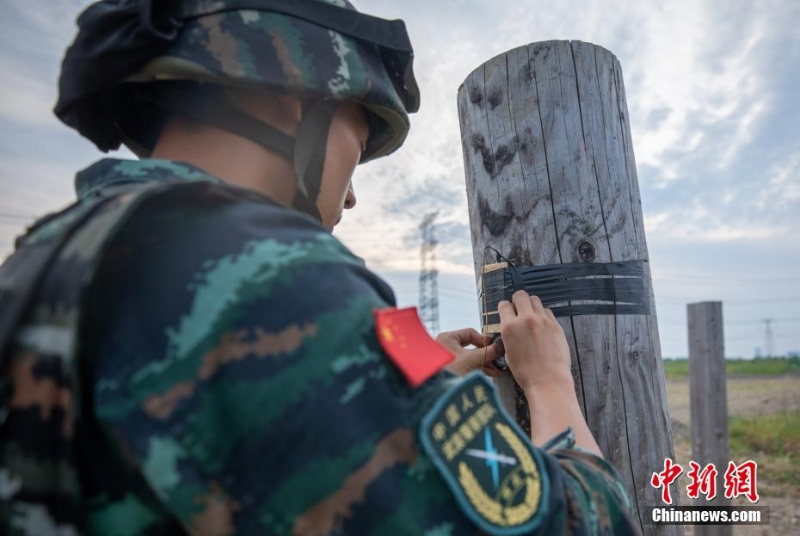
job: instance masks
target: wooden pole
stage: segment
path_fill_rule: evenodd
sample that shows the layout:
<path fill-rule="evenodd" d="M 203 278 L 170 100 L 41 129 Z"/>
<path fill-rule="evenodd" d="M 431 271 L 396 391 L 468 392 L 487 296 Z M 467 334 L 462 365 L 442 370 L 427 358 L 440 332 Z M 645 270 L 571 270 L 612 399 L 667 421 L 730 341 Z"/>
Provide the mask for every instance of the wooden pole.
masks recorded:
<path fill-rule="evenodd" d="M 704 302 L 687 305 L 689 353 L 689 371 L 691 426 L 693 448 L 692 459 L 702 467 L 712 462 L 717 470 L 717 497 L 709 502 L 702 497 L 694 502 L 698 505 L 728 506 L 731 502 L 724 497 L 724 475 L 729 459 L 728 426 L 722 302 Z M 697 525 L 694 532 L 699 536 L 723 536 L 732 534 L 732 526 Z"/>
<path fill-rule="evenodd" d="M 550 41 L 523 46 L 493 58 L 471 73 L 457 92 L 475 268 L 478 278 L 484 264 L 496 261 L 484 251 L 490 245 L 521 266 L 581 262 L 602 262 L 648 259 L 641 204 L 620 64 L 610 51 L 584 42 Z M 572 351 L 576 391 L 591 429 L 607 459 L 618 469 L 634 498 L 641 519 L 645 506 L 661 505 L 660 492 L 649 484 L 652 473 L 663 469 L 664 459 L 674 454 L 654 305 L 650 315 L 624 316 L 578 316 L 561 320 Z M 497 384 L 503 400 L 516 402 L 516 417 L 523 427 L 529 427 L 527 403 L 514 382 L 506 378 Z M 645 534 L 683 534 L 680 526 L 643 526 Z M 652 299 L 650 274 L 645 282 Z"/>

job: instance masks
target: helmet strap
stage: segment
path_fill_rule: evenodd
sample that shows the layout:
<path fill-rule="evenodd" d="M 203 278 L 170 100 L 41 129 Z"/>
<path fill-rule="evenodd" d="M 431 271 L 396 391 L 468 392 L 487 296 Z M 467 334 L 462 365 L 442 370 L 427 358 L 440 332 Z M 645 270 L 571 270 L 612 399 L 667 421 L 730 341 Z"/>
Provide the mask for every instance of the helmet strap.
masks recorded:
<path fill-rule="evenodd" d="M 293 161 L 297 187 L 297 192 L 293 206 L 298 209 L 311 215 L 321 222 L 321 216 L 316 205 L 317 199 L 321 190 L 321 185 L 327 146 L 328 135 L 336 108 L 336 103 L 321 100 L 317 100 L 303 106 L 303 114 L 295 138 Z"/>
<path fill-rule="evenodd" d="M 230 103 L 225 98 L 218 99 L 212 104 L 205 99 L 198 98 L 196 93 L 189 88 L 179 87 L 170 87 L 160 88 L 154 91 L 143 91 L 143 98 L 160 107 L 194 121 L 215 127 L 248 139 L 259 145 L 279 153 L 283 156 L 291 159 L 294 152 L 294 139 L 275 127 L 259 120 Z"/>
<path fill-rule="evenodd" d="M 225 99 L 219 99 L 211 103 L 204 99 L 198 99 L 195 93 L 186 88 L 171 87 L 161 90 L 144 92 L 142 98 L 169 111 L 200 123 L 210 125 L 245 138 L 265 148 L 279 153 L 293 163 L 296 182 L 296 193 L 293 207 L 313 217 L 318 221 L 322 221 L 316 202 L 320 192 L 329 130 L 336 108 L 336 103 L 320 100 L 312 101 L 303 107 L 303 114 L 294 139 L 275 127 L 256 118 L 236 107 Z"/>

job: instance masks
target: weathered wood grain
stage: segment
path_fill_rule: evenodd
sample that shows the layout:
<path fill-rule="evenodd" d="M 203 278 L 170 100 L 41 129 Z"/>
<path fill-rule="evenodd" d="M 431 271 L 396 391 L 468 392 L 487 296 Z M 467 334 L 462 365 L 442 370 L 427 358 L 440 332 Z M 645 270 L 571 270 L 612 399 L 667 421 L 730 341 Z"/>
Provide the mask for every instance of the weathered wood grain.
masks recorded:
<path fill-rule="evenodd" d="M 519 264 L 534 265 L 544 265 L 562 262 L 555 225 L 555 216 L 550 188 L 547 156 L 539 108 L 539 98 L 533 78 L 533 68 L 527 47 L 520 47 L 507 53 L 508 102 L 510 117 L 518 142 L 518 164 L 521 168 L 522 188 L 525 195 L 523 210 L 524 221 L 520 222 L 526 229 L 526 242 L 518 242 L 510 244 Z M 581 370 L 577 361 L 573 361 L 572 372 L 580 405 L 585 410 L 584 390 L 577 387 L 582 385 Z M 558 319 L 567 336 L 572 355 L 576 353 L 571 319 Z M 517 413 L 523 415 L 527 423 L 529 409 L 523 394 L 517 388 Z"/>
<path fill-rule="evenodd" d="M 710 501 L 702 499 L 695 504 L 703 505 L 727 506 L 731 502 L 724 497 L 724 475 L 729 459 L 729 446 L 723 324 L 722 302 L 704 302 L 687 305 L 691 426 L 693 451 L 691 459 L 703 467 L 712 462 L 717 470 L 717 497 Z M 694 529 L 697 535 L 710 536 L 723 536 L 732 534 L 732 526 L 698 526 Z"/>
<path fill-rule="evenodd" d="M 602 262 L 648 259 L 639 192 L 620 66 L 610 51 L 582 42 L 550 41 L 517 48 L 490 60 L 471 73 L 459 90 L 458 100 L 476 276 L 480 275 L 482 266 L 496 260 L 483 252 L 490 245 L 521 266 L 574 262 Z M 662 468 L 664 458 L 674 456 L 654 305 L 650 316 L 579 316 L 561 320 L 570 345 L 576 388 L 588 423 L 606 457 L 617 467 L 636 500 L 638 509 L 659 504 L 660 495 L 649 483 L 652 473 Z M 517 419 L 526 425 L 527 405 L 515 385 Z M 681 534 L 680 527 L 644 527 L 646 534 Z M 501 392 L 510 390 L 513 384 L 504 379 L 498 386 Z"/>
<path fill-rule="evenodd" d="M 618 63 L 610 52 L 586 43 L 574 42 L 573 47 L 576 69 L 580 79 L 579 97 L 583 118 L 587 153 L 592 163 L 597 181 L 607 239 L 612 261 L 639 259 L 649 260 L 641 226 L 642 217 L 635 166 L 629 165 L 626 153 L 627 146 L 617 140 L 626 139 L 620 121 L 626 114 L 624 101 L 620 101 L 617 83 L 621 82 Z M 658 330 L 650 328 L 655 317 L 653 305 L 651 319 L 628 315 L 616 317 L 614 356 L 622 385 L 653 384 L 651 389 L 622 390 L 622 400 L 624 407 L 642 408 L 638 412 L 625 411 L 627 430 L 637 430 L 636 436 L 628 442 L 631 459 L 638 460 L 631 465 L 658 467 L 664 462 L 658 453 L 646 447 L 661 437 L 672 437 L 664 387 L 660 346 L 654 342 Z M 640 503 L 646 505 L 658 504 L 659 494 L 654 488 L 646 487 L 637 494 Z M 627 177 L 624 181 L 617 177 Z"/>

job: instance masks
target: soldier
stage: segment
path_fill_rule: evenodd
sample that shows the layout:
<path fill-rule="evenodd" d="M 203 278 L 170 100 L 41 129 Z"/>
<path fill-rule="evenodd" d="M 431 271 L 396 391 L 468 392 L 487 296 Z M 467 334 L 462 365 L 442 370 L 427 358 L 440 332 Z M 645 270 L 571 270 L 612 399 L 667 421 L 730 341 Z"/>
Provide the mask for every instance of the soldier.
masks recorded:
<path fill-rule="evenodd" d="M 522 291 L 499 306 L 508 364 L 530 400 L 533 444 L 501 409 L 493 386 L 478 369 L 498 355 L 473 329 L 441 334 L 436 343 L 426 335 L 413 309 L 396 309 L 392 290 L 328 232 L 357 201 L 350 180 L 356 164 L 389 154 L 402 144 L 420 100 L 412 69 L 413 54 L 402 21 L 387 21 L 360 14 L 345 0 L 190 0 L 167 2 L 105 0 L 89 7 L 79 18 L 80 31 L 64 58 L 57 115 L 105 151 L 127 144 L 142 160 L 102 160 L 76 175 L 77 203 L 34 224 L 0 271 L 0 334 L 4 379 L 0 461 L 0 508 L 3 533 L 15 535 L 474 534 L 635 534 L 630 498 L 613 468 L 602 458 L 582 416 L 575 395 L 566 340 L 552 313 Z"/>

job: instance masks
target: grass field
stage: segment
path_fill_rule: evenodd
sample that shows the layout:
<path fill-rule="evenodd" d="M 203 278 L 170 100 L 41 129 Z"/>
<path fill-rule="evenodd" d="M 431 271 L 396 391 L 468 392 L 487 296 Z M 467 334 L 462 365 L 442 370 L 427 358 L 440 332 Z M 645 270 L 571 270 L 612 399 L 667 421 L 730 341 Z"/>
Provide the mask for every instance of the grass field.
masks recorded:
<path fill-rule="evenodd" d="M 726 360 L 726 373 L 731 376 L 772 376 L 785 374 L 793 372 L 800 372 L 800 358 L 765 358 L 749 360 Z M 668 379 L 684 379 L 688 377 L 688 360 L 684 359 L 663 360 L 665 376 Z"/>
<path fill-rule="evenodd" d="M 726 386 L 729 421 L 730 458 L 738 463 L 751 459 L 758 463 L 758 490 L 761 497 L 758 505 L 770 507 L 770 524 L 765 526 L 733 526 L 733 536 L 764 536 L 800 534 L 800 377 L 798 360 L 785 358 L 747 361 L 728 361 Z M 667 378 L 666 387 L 672 423 L 676 461 L 685 467 L 692 458 L 690 405 L 687 361 L 664 361 Z M 684 492 L 689 480 L 684 473 L 679 479 L 682 504 L 692 504 Z M 688 536 L 694 533 L 691 526 L 685 528 Z M 749 504 L 744 498 L 734 504 Z"/>
<path fill-rule="evenodd" d="M 789 491 L 797 494 L 800 500 L 800 411 L 791 411 L 753 417 L 743 417 L 736 415 L 729 418 L 729 445 L 732 458 L 744 459 L 748 456 L 755 456 L 760 462 L 762 469 L 761 477 L 771 484 L 777 484 L 777 489 L 782 489 L 784 484 L 789 486 Z"/>

